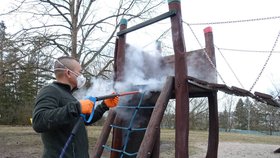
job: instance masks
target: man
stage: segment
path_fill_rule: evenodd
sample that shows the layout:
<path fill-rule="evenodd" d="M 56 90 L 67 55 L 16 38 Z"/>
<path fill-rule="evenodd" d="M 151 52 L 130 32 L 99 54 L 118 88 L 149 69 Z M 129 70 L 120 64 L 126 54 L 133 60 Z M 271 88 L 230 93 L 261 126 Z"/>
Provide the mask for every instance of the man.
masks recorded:
<path fill-rule="evenodd" d="M 71 57 L 59 57 L 55 63 L 54 68 L 54 72 L 56 77 L 56 81 L 42 88 L 38 94 L 35 103 L 32 119 L 33 128 L 36 132 L 41 133 L 41 136 L 44 147 L 43 158 L 58 158 L 63 148 L 69 137 L 74 126 L 80 118 L 80 114 L 88 115 L 92 112 L 92 108 L 97 105 L 87 99 L 78 101 L 71 93 L 84 85 L 86 80 L 81 73 L 82 69 L 78 61 Z M 89 158 L 88 149 L 88 140 L 86 128 L 84 123 L 81 120 L 79 127 L 75 136 L 67 148 L 64 154 L 64 158 Z M 95 108 L 93 120 L 89 124 L 99 120 L 102 116 L 110 107 L 114 107 L 118 104 L 119 98 L 115 96 L 115 98 L 105 100 Z"/>

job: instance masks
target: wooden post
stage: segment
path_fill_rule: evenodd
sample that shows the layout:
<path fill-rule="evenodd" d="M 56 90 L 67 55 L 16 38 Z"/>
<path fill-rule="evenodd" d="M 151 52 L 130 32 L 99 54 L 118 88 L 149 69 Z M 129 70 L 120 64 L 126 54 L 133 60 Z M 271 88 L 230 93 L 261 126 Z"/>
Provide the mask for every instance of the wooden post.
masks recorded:
<path fill-rule="evenodd" d="M 122 81 L 124 76 L 125 52 L 126 43 L 126 39 L 125 35 L 121 35 L 117 41 L 118 41 L 117 48 L 117 52 L 115 58 L 116 63 L 115 71 L 116 69 L 115 76 L 115 81 Z M 122 147 L 123 136 L 122 135 L 122 130 L 120 129 L 115 129 L 114 127 L 113 131 L 112 142 L 112 148 L 117 149 L 121 149 Z M 121 19 L 120 24 L 120 31 L 123 30 L 125 30 L 127 27 L 127 20 L 125 19 Z M 118 114 L 115 119 L 115 120 L 114 124 L 119 125 L 121 125 L 123 121 L 122 120 L 122 119 L 118 117 Z M 111 158 L 115 158 L 120 157 L 120 153 L 112 151 L 110 156 Z"/>
<path fill-rule="evenodd" d="M 151 153 L 153 149 L 155 142 L 157 138 L 156 133 L 157 135 L 158 130 L 160 127 L 160 123 L 164 114 L 164 112 L 166 108 L 174 86 L 174 78 L 172 77 L 167 77 L 167 80 L 158 99 L 156 103 L 150 119 L 150 121 L 147 127 L 147 129 L 144 137 L 141 143 L 140 148 L 138 152 L 137 158 L 147 158 L 151 156 Z"/>
<path fill-rule="evenodd" d="M 185 59 L 185 44 L 184 40 L 182 23 L 181 6 L 180 0 L 169 0 L 169 10 L 176 10 L 176 15 L 171 18 L 171 28 L 172 32 L 173 46 L 175 54 L 175 85 L 176 111 L 175 109 L 176 115 L 175 120 L 176 124 L 175 143 L 175 158 L 189 158 L 188 152 L 189 154 L 188 146 L 189 124 L 189 91 L 187 81 L 187 63 Z"/>
<path fill-rule="evenodd" d="M 118 50 L 118 39 L 117 37 L 115 42 L 114 57 L 114 65 L 113 63 L 114 76 L 113 80 L 116 81 L 117 79 L 117 59 L 118 57 L 117 56 L 118 52 L 117 54 Z"/>
<path fill-rule="evenodd" d="M 219 135 L 219 124 L 218 117 L 217 94 L 217 90 L 216 92 L 212 92 L 208 97 L 209 107 L 209 129 L 208 142 L 208 146 L 206 158 L 217 158 L 218 149 Z"/>
<path fill-rule="evenodd" d="M 110 110 L 105 123 L 104 123 L 102 131 L 100 136 L 95 145 L 93 153 L 93 158 L 100 158 L 103 152 L 103 148 L 102 145 L 106 144 L 108 138 L 111 130 L 111 126 L 110 126 L 113 122 L 115 118 L 116 114 L 117 113 L 113 110 Z"/>
<path fill-rule="evenodd" d="M 204 30 L 205 43 L 206 47 L 205 49 L 207 54 L 208 54 L 210 60 L 212 61 L 213 65 L 209 62 L 211 61 L 207 62 L 207 66 L 208 65 L 210 72 L 209 70 L 209 75 L 211 75 L 211 82 L 216 83 L 217 83 L 217 74 L 215 68 L 213 66 L 217 67 L 216 66 L 215 49 L 214 45 L 213 38 L 212 28 L 210 27 L 206 27 Z"/>
<path fill-rule="evenodd" d="M 219 127 L 217 98 L 217 93 L 218 92 L 214 91 L 208 96 L 209 108 L 209 126 L 208 145 L 207 153 L 206 157 L 209 158 L 217 158 L 218 149 L 219 137 Z M 212 66 L 216 67 L 215 50 L 214 46 L 212 28 L 208 27 L 204 29 L 204 33 L 205 39 L 206 48 L 205 48 L 208 55 L 213 64 L 213 65 L 208 62 L 210 64 L 208 64 L 210 69 L 209 74 L 212 74 L 212 82 L 217 83 L 217 74 L 215 68 Z"/>
<path fill-rule="evenodd" d="M 115 74 L 116 72 L 116 81 L 122 81 L 124 76 L 124 70 L 125 54 L 126 41 L 126 37 L 125 35 L 121 35 L 117 41 L 118 41 L 117 47 L 116 62 L 116 70 Z M 121 19 L 120 24 L 120 31 L 123 30 L 125 30 L 127 27 L 127 20 L 125 19 Z"/>

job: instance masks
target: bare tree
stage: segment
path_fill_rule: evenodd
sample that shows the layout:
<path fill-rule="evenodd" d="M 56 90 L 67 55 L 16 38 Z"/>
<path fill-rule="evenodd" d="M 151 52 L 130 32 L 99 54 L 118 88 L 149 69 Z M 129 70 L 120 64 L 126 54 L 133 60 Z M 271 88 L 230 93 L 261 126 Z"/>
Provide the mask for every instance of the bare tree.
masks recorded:
<path fill-rule="evenodd" d="M 29 0 L 17 0 L 19 8 L 16 8 L 16 12 L 11 12 L 8 16 L 19 16 L 19 13 L 24 14 L 26 18 L 21 30 L 16 33 L 14 37 L 23 37 L 18 39 L 32 40 L 35 37 L 41 37 L 41 40 L 44 41 L 44 47 L 41 49 L 45 56 L 51 56 L 55 58 L 62 55 L 72 56 L 80 60 L 82 65 L 90 76 L 107 76 L 106 72 L 111 70 L 110 67 L 113 61 L 112 56 L 114 49 L 114 39 L 121 18 L 125 18 L 129 21 L 133 21 L 138 20 L 138 22 L 149 18 L 153 15 L 157 7 L 164 3 L 164 0 L 159 0 L 155 1 L 151 0 L 123 0 L 113 1 L 91 0 L 41 0 L 37 1 Z M 25 41 L 21 43 L 25 45 Z"/>
<path fill-rule="evenodd" d="M 220 101 L 222 104 L 224 108 L 223 117 L 220 117 L 220 119 L 224 119 L 225 120 L 220 120 L 221 126 L 222 127 L 226 129 L 224 130 L 230 132 L 230 131 L 232 128 L 234 124 L 233 115 L 233 106 L 234 106 L 236 101 L 236 97 L 232 95 L 230 95 L 224 94 L 224 97 Z"/>
<path fill-rule="evenodd" d="M 29 117 L 30 112 L 25 109 L 31 109 L 32 105 L 31 101 L 37 92 L 48 80 L 53 78 L 52 67 L 55 58 L 63 55 L 76 57 L 80 61 L 88 76 L 95 76 L 110 77 L 112 68 L 114 45 L 116 34 L 121 18 L 126 18 L 131 24 L 139 23 L 151 17 L 155 12 L 156 8 L 162 4 L 165 0 L 159 0 L 155 1 L 149 0 L 120 0 L 116 1 L 88 0 L 16 0 L 11 1 L 12 5 L 3 11 L 0 11 L 0 59 L 1 99 L 3 105 L 1 111 L 0 117 L 5 118 L 3 123 L 15 123 L 22 118 Z M 17 110 L 24 117 L 19 117 L 12 112 L 17 109 L 18 102 L 24 103 L 23 111 Z M 6 33 L 5 19 L 10 22 L 14 20 L 13 27 L 7 26 L 10 32 Z"/>
<path fill-rule="evenodd" d="M 208 114 L 208 108 L 207 103 L 208 105 L 207 98 L 192 98 L 190 101 L 190 128 L 192 129 L 196 129 L 203 130 L 207 129 L 208 125 L 208 119 L 209 121 Z"/>
<path fill-rule="evenodd" d="M 161 123 L 161 126 L 164 128 L 168 128 L 173 129 L 175 126 L 175 100 L 173 99 L 169 101 L 168 104 L 167 109 L 166 107 L 165 113 L 163 119 Z"/>

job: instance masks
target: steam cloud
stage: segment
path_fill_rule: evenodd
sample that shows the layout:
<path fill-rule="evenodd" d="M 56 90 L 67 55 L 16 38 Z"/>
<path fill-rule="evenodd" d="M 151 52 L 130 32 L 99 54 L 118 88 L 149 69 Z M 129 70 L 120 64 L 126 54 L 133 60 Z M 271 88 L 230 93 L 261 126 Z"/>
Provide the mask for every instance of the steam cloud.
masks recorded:
<path fill-rule="evenodd" d="M 87 89 L 84 88 L 78 91 L 74 94 L 77 99 L 85 99 L 85 97 L 89 96 L 100 97 L 98 96 L 108 95 L 114 92 L 113 85 L 113 81 L 109 80 L 106 80 L 98 78 L 92 78 L 90 82 L 91 87 Z"/>
<path fill-rule="evenodd" d="M 165 81 L 167 75 L 173 75 L 173 69 L 169 68 L 163 66 L 161 61 L 162 57 L 159 51 L 154 46 L 154 49 L 149 51 L 144 51 L 139 47 L 129 45 L 126 50 L 124 70 L 124 80 L 121 82 L 117 82 L 115 83 L 111 80 L 105 80 L 96 78 L 92 78 L 91 83 L 92 86 L 86 90 L 81 90 L 75 95 L 78 99 L 82 99 L 86 96 L 99 96 L 111 94 L 113 92 L 121 92 L 134 90 L 138 90 L 141 92 L 160 91 Z"/>
<path fill-rule="evenodd" d="M 159 51 L 154 47 L 154 49 L 149 51 L 144 51 L 140 48 L 133 46 L 129 45 L 126 50 L 125 58 L 124 73 L 124 81 L 121 83 L 117 83 L 116 85 L 116 89 L 121 89 L 124 87 L 122 86 L 129 87 L 138 87 L 138 90 L 142 91 L 160 91 L 166 78 L 166 76 L 173 74 L 173 70 L 171 68 L 163 66 L 162 63 L 162 57 Z"/>
<path fill-rule="evenodd" d="M 119 105 L 128 105 L 137 106 L 140 100 L 140 96 L 144 93 L 146 98 L 150 98 L 150 92 L 161 91 L 162 87 L 165 82 L 167 75 L 174 75 L 174 70 L 170 67 L 165 67 L 162 61 L 162 57 L 159 51 L 155 48 L 149 51 L 144 51 L 140 48 L 133 46 L 128 46 L 126 50 L 124 70 L 124 78 L 122 82 L 115 82 L 115 84 L 113 80 L 106 80 L 95 78 L 91 78 L 91 87 L 87 89 L 82 89 L 78 91 L 74 96 L 78 99 L 85 99 L 86 96 L 90 96 L 97 97 L 110 94 L 113 92 L 117 92 L 119 93 L 129 91 L 139 91 L 143 93 L 136 95 L 130 95 L 122 97 L 120 99 Z M 130 109 L 116 108 L 119 117 L 120 117 L 128 123 L 135 109 Z M 147 124 L 148 120 L 141 116 L 144 111 L 140 110 L 137 116 L 142 118 L 136 119 L 137 121 L 132 127 L 137 127 L 141 125 Z M 151 110 L 145 111 L 145 115 L 147 112 L 151 112 Z"/>

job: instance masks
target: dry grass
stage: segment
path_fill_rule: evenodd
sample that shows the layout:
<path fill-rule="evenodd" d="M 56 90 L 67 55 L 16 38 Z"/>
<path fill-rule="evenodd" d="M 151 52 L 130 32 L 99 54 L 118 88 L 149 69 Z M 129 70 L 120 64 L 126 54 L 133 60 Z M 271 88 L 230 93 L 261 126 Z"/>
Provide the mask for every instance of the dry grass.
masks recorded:
<path fill-rule="evenodd" d="M 41 142 L 40 135 L 34 132 L 31 126 L 24 126 L 26 127 L 18 126 L 14 127 L 8 126 L 0 126 L 0 149 L 1 157 L 5 158 L 12 157 L 14 158 L 19 157 L 40 157 L 42 148 Z M 242 134 L 230 133 L 220 133 L 219 140 L 220 138 L 220 142 L 233 142 L 248 143 L 265 144 L 280 145 L 280 136 L 262 136 Z M 175 131 L 167 129 L 161 129 L 161 157 L 174 157 Z M 208 139 L 208 132 L 204 131 L 190 131 L 189 136 L 189 146 L 190 156 L 201 152 L 201 148 L 196 145 L 199 143 L 206 143 Z M 94 144 L 100 135 L 102 127 L 95 127 L 91 126 L 93 127 L 88 127 L 88 132 L 90 144 L 90 150 L 92 151 Z M 110 144 L 110 140 L 109 142 L 106 144 Z M 111 138 L 108 139 L 111 140 Z"/>
<path fill-rule="evenodd" d="M 222 132 L 224 133 L 220 133 L 220 137 L 219 135 L 220 141 L 225 142 L 236 142 L 253 143 L 270 144 L 280 145 L 280 137 L 278 136 L 260 135 L 256 135 L 242 134 L 232 133 L 228 133 Z"/>

